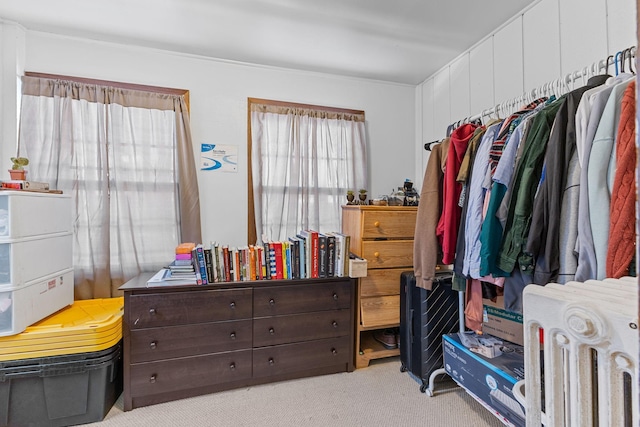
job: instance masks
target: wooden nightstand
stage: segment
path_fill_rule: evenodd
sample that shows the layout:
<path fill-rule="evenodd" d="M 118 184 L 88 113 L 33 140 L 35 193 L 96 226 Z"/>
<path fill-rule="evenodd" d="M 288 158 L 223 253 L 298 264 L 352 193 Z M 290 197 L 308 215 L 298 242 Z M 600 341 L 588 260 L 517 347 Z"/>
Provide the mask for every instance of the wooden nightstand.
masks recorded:
<path fill-rule="evenodd" d="M 368 261 L 367 277 L 359 278 L 356 294 L 356 304 L 357 312 L 355 342 L 355 362 L 356 368 L 366 367 L 372 359 L 399 355 L 399 348 L 388 349 L 374 339 L 374 332 L 382 329 L 398 327 L 400 320 L 400 276 L 402 272 L 413 268 L 413 243 L 417 211 L 417 207 L 348 205 L 342 207 L 342 233 L 351 236 L 350 251 Z"/>

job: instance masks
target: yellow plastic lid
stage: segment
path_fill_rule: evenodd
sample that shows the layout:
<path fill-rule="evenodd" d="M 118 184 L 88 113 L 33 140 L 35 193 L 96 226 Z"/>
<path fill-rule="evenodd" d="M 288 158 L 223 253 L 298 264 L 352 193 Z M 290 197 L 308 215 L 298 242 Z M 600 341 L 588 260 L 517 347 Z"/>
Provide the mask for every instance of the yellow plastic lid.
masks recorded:
<path fill-rule="evenodd" d="M 123 297 L 98 299 L 78 300 L 71 305 L 26 328 L 24 332 L 12 336 L 0 337 L 0 361 L 15 360 L 27 358 L 52 356 L 99 351 L 106 349 L 116 344 L 122 337 L 122 320 L 124 301 Z"/>

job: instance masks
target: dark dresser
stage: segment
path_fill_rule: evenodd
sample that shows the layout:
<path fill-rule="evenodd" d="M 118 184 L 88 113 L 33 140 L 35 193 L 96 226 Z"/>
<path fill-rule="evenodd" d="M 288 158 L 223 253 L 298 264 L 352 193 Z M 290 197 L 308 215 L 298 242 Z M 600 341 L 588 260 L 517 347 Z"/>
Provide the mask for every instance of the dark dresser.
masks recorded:
<path fill-rule="evenodd" d="M 324 374 L 354 370 L 355 282 L 349 278 L 339 278 L 218 283 L 208 285 L 147 287 L 146 282 L 154 273 L 146 273 L 134 278 L 120 287 L 124 294 L 123 338 L 124 344 L 124 410 L 233 388 Z"/>

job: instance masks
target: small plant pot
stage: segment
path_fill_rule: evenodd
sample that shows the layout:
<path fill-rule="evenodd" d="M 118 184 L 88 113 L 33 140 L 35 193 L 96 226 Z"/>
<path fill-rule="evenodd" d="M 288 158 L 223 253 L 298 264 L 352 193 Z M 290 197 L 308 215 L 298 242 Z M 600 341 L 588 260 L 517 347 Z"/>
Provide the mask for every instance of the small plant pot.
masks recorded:
<path fill-rule="evenodd" d="M 26 175 L 27 171 L 23 169 L 24 170 L 16 170 L 10 169 L 9 171 L 11 179 L 14 180 L 26 180 Z"/>

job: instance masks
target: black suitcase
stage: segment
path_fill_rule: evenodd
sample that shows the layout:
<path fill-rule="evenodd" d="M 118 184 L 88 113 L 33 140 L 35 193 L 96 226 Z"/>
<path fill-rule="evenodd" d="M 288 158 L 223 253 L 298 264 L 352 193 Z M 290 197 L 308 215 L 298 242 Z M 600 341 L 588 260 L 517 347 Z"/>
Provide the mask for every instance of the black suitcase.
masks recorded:
<path fill-rule="evenodd" d="M 400 299 L 400 344 L 401 372 L 409 372 L 420 384 L 420 391 L 424 393 L 429 385 L 429 378 L 432 372 L 443 367 L 442 335 L 459 331 L 458 292 L 452 290 L 451 277 L 451 272 L 438 274 L 430 291 L 417 287 L 413 271 L 406 271 L 401 274 Z"/>

